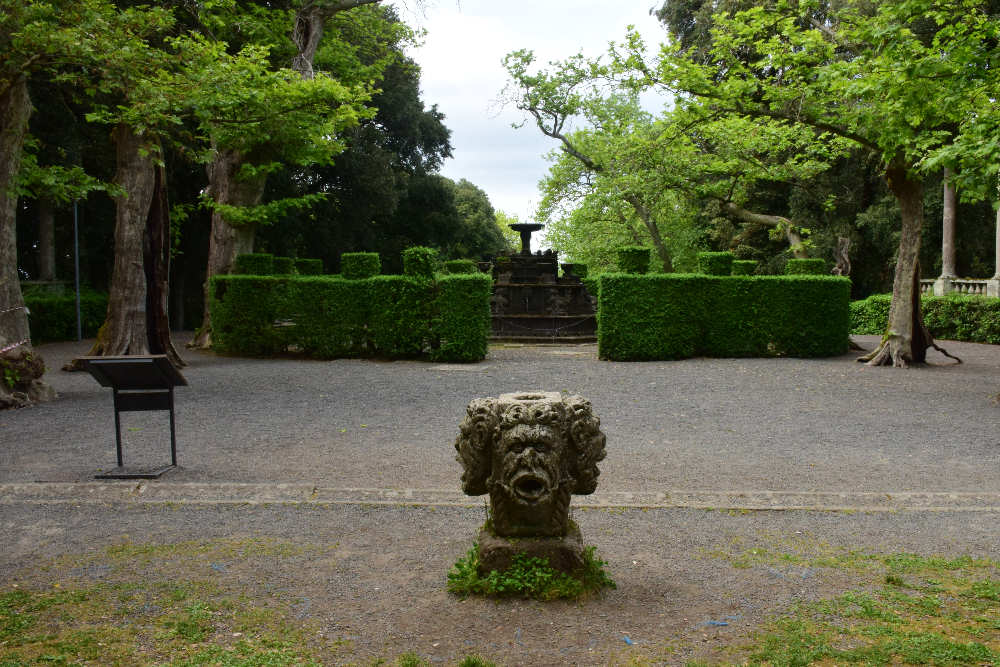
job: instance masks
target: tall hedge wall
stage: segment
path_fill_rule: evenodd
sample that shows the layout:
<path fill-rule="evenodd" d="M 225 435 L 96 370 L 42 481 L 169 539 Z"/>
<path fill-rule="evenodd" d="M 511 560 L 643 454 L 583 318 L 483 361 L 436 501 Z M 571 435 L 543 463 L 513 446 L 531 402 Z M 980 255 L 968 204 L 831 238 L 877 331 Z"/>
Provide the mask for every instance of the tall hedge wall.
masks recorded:
<path fill-rule="evenodd" d="M 924 295 L 922 299 L 922 310 L 925 323 L 932 335 L 940 339 L 993 344 L 1000 344 L 1000 299 L 980 296 L 964 295 L 952 295 L 942 296 Z M 859 335 L 884 335 L 887 326 L 891 295 L 883 294 L 871 296 L 864 300 L 852 302 L 850 306 L 851 314 L 851 333 Z"/>
<path fill-rule="evenodd" d="M 489 304 L 492 282 L 487 274 L 445 276 L 436 282 L 408 276 L 375 276 L 361 280 L 349 280 L 339 276 L 270 276 L 222 275 L 214 277 L 210 294 L 214 344 L 220 352 L 239 355 L 269 356 L 292 350 L 317 358 L 362 357 L 410 358 L 424 356 L 443 361 L 478 361 L 486 356 L 490 324 Z"/>
<path fill-rule="evenodd" d="M 488 341 L 491 331 L 490 299 L 493 285 L 491 276 L 484 273 L 443 275 L 438 281 L 433 312 L 432 330 L 435 341 L 430 356 L 434 360 L 465 362 L 477 361 L 485 358 L 488 351 Z"/>
<path fill-rule="evenodd" d="M 76 303 L 75 291 L 67 291 L 56 293 L 43 290 L 25 290 L 24 301 L 28 311 L 29 327 L 32 343 L 36 345 L 46 342 L 76 340 L 77 334 Z M 83 337 L 95 337 L 107 314 L 108 294 L 87 290 L 81 290 L 81 327 Z"/>
<path fill-rule="evenodd" d="M 600 279 L 598 318 L 598 345 L 601 358 L 613 360 L 650 360 L 677 359 L 695 356 L 729 357 L 776 356 L 814 357 L 839 355 L 848 351 L 850 282 L 847 278 L 820 276 L 716 276 L 689 274 L 657 274 L 645 276 L 606 273 Z"/>

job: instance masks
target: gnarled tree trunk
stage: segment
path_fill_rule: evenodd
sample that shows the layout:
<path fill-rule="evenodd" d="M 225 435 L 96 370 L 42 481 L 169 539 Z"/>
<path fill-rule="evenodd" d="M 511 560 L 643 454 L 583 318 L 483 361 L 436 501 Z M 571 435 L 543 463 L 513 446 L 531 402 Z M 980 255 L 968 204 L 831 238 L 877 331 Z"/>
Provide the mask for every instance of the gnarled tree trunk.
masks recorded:
<path fill-rule="evenodd" d="M 205 283 L 203 287 L 204 301 L 202 325 L 189 346 L 205 349 L 211 347 L 210 286 L 212 276 L 231 272 L 236 255 L 252 252 L 255 233 L 255 228 L 252 224 L 234 225 L 227 221 L 219 210 L 214 210 L 212 215 L 209 251 Z M 233 206 L 246 207 L 258 205 L 262 198 L 266 177 L 262 176 L 241 179 L 237 178 L 245 158 L 241 152 L 234 151 L 216 151 L 208 170 L 211 196 L 216 203 Z"/>
<path fill-rule="evenodd" d="M 905 166 L 893 163 L 886 171 L 887 185 L 899 203 L 901 209 L 902 225 L 887 330 L 880 345 L 872 352 L 859 359 L 872 366 L 889 365 L 896 367 L 906 367 L 912 363 L 925 363 L 927 349 L 935 344 L 925 325 L 921 314 L 919 253 L 920 247 L 920 234 L 923 221 L 923 181 L 911 176 Z"/>
<path fill-rule="evenodd" d="M 169 221 L 164 172 L 153 160 L 158 148 L 155 141 L 136 133 L 128 125 L 121 124 L 114 131 L 117 167 L 115 182 L 126 193 L 116 198 L 116 213 L 114 263 L 106 319 L 89 354 L 93 356 L 164 354 L 178 367 L 185 365 L 172 343 L 167 322 L 169 259 Z M 66 370 L 77 370 L 81 366 L 75 361 L 65 366 Z"/>
<path fill-rule="evenodd" d="M 26 79 L 19 77 L 10 83 L 0 94 L 0 409 L 23 406 L 35 401 L 52 399 L 54 392 L 40 380 L 44 371 L 44 364 L 31 345 L 27 318 L 17 268 L 16 219 L 17 200 L 16 183 L 31 106 Z"/>
<path fill-rule="evenodd" d="M 747 210 L 727 200 L 723 205 L 723 210 L 728 214 L 739 220 L 751 224 L 780 229 L 784 234 L 794 257 L 802 259 L 807 258 L 808 254 L 803 245 L 803 240 L 797 228 L 791 220 L 783 216 L 763 214 Z"/>

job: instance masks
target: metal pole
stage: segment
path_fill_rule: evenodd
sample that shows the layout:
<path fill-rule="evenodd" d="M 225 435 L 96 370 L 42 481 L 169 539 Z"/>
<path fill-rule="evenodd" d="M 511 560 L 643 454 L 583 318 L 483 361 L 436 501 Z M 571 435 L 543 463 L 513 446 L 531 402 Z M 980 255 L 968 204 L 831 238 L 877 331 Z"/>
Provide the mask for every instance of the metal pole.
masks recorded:
<path fill-rule="evenodd" d="M 74 200 L 74 240 L 75 274 L 76 306 L 77 330 L 77 340 L 82 341 L 81 295 L 80 288 L 80 259 L 78 233 L 78 200 Z"/>

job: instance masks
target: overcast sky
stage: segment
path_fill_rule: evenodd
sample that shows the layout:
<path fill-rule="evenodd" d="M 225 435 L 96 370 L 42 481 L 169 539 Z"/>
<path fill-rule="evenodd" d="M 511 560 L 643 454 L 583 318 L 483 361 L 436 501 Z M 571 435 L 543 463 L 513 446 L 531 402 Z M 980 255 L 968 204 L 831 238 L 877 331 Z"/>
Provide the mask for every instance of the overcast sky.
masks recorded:
<path fill-rule="evenodd" d="M 430 0 L 422 13 L 402 12 L 409 24 L 428 30 L 423 46 L 409 53 L 422 67 L 421 85 L 425 106 L 437 104 L 450 131 L 454 157 L 445 163 L 441 173 L 456 181 L 464 177 L 486 191 L 494 207 L 525 220 L 530 219 L 538 202 L 537 185 L 549 166 L 543 155 L 555 147 L 555 141 L 542 135 L 532 124 L 516 130 L 510 126 L 523 118 L 515 108 L 499 108 L 497 100 L 507 80 L 501 62 L 505 53 L 522 48 L 535 51 L 536 62 L 564 59 L 582 50 L 588 57 L 602 54 L 611 40 L 622 42 L 627 24 L 636 25 L 651 48 L 658 44 L 664 32 L 648 11 L 657 0 L 446 0 Z"/>

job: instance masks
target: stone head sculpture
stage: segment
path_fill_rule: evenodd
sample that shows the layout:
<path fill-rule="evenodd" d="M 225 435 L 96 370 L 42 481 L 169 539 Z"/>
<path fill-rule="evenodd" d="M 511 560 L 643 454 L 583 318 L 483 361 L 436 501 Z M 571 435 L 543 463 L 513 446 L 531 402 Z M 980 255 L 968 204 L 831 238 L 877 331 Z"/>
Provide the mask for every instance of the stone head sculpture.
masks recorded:
<path fill-rule="evenodd" d="M 513 537 L 564 536 L 567 528 L 570 494 L 590 494 L 596 489 L 599 472 L 596 464 L 605 457 L 605 437 L 588 401 L 578 396 L 563 396 L 557 392 L 523 392 L 473 400 L 469 405 L 456 443 L 457 459 L 464 466 L 463 489 L 468 496 L 489 493 L 494 533 L 500 536 Z"/>

